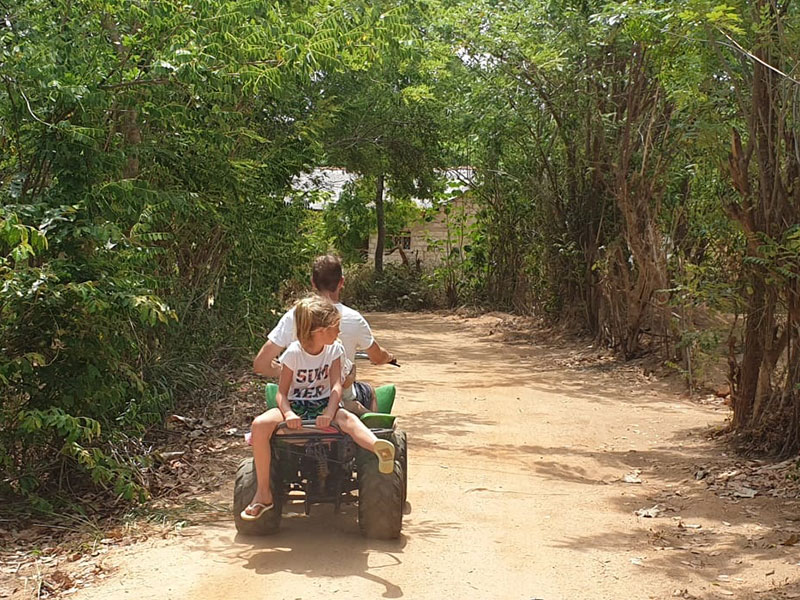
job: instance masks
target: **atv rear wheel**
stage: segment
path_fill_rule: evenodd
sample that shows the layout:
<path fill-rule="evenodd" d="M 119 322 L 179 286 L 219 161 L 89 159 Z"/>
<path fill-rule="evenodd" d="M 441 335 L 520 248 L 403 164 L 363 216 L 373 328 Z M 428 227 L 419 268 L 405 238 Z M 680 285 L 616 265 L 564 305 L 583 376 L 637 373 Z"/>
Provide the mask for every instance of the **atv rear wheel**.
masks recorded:
<path fill-rule="evenodd" d="M 252 500 L 255 494 L 257 486 L 257 477 L 253 457 L 244 459 L 238 467 L 235 480 L 233 509 L 235 525 L 238 532 L 244 535 L 269 535 L 277 532 L 281 521 L 283 499 L 278 467 L 275 454 L 273 454 L 271 464 L 271 480 L 270 484 L 272 492 L 274 505 L 273 509 L 265 513 L 258 519 L 254 521 L 248 521 L 241 518 L 240 514 Z"/>
<path fill-rule="evenodd" d="M 393 474 L 383 474 L 378 471 L 378 459 L 373 452 L 358 447 L 357 456 L 358 504 L 358 517 L 359 527 L 363 535 L 370 538 L 385 539 L 397 539 L 400 535 L 402 524 L 403 488 L 403 469 L 399 461 L 395 460 Z"/>
<path fill-rule="evenodd" d="M 404 504 L 407 499 L 407 484 L 408 478 L 407 455 L 407 437 L 405 431 L 396 429 L 389 438 L 395 446 L 396 450 L 395 455 L 395 459 L 401 466 L 403 474 L 403 485 L 402 500 Z"/>

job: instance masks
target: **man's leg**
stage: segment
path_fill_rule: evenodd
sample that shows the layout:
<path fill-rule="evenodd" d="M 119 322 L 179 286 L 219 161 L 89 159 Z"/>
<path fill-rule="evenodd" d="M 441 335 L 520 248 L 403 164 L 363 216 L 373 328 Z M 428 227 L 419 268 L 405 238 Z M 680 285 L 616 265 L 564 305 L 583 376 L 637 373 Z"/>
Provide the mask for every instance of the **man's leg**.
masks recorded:
<path fill-rule="evenodd" d="M 369 412 L 377 412 L 377 399 L 375 391 L 372 385 L 364 382 L 356 382 L 353 387 L 356 398 L 361 405 Z"/>
<path fill-rule="evenodd" d="M 356 384 L 355 384 L 343 390 L 342 401 L 342 406 L 348 411 L 359 417 L 369 411 L 369 408 L 360 403 L 358 397 L 356 390 Z"/>

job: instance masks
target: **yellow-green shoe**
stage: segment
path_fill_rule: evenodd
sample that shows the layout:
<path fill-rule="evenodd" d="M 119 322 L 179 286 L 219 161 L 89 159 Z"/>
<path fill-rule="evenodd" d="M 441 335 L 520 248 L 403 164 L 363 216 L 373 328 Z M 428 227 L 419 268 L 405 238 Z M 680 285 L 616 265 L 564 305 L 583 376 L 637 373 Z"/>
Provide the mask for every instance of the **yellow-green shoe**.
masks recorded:
<path fill-rule="evenodd" d="M 378 459 L 378 468 L 380 473 L 387 474 L 391 474 L 394 470 L 395 447 L 390 441 L 378 439 L 374 444 L 373 450 Z"/>

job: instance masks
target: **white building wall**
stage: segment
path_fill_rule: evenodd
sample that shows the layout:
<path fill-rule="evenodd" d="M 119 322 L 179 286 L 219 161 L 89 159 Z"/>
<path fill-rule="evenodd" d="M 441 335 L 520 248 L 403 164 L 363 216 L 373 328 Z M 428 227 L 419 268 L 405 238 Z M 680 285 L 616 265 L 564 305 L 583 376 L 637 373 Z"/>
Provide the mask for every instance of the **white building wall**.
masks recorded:
<path fill-rule="evenodd" d="M 416 223 L 409 227 L 411 245 L 410 249 L 404 250 L 405 254 L 412 266 L 419 260 L 422 266 L 433 267 L 441 263 L 443 258 L 450 248 L 461 246 L 469 243 L 468 229 L 475 222 L 474 209 L 463 197 L 450 202 L 451 211 L 448 216 L 442 207 L 432 221 Z M 402 257 L 399 251 L 395 250 L 388 254 L 384 253 L 384 264 L 402 264 Z M 368 257 L 369 262 L 374 262 L 377 233 L 370 234 Z M 448 247 L 448 223 L 450 227 L 450 244 Z"/>

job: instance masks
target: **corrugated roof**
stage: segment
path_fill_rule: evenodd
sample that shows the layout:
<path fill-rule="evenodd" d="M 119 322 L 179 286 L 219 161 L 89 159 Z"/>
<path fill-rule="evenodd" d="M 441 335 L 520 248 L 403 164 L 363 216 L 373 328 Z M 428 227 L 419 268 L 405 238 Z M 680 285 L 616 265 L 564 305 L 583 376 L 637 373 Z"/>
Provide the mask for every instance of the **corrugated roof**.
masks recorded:
<path fill-rule="evenodd" d="M 319 167 L 308 173 L 303 173 L 293 178 L 292 183 L 292 193 L 286 200 L 300 199 L 305 197 L 308 207 L 313 210 L 322 210 L 331 202 L 338 202 L 344 188 L 349 183 L 354 181 L 358 178 L 357 174 L 349 172 L 342 168 L 328 167 Z M 457 167 L 445 171 L 449 184 L 446 193 L 451 193 L 455 191 L 466 191 L 474 180 L 474 170 L 470 167 Z M 430 200 L 417 199 L 413 201 L 421 208 L 431 208 Z"/>

